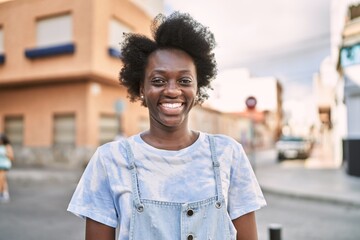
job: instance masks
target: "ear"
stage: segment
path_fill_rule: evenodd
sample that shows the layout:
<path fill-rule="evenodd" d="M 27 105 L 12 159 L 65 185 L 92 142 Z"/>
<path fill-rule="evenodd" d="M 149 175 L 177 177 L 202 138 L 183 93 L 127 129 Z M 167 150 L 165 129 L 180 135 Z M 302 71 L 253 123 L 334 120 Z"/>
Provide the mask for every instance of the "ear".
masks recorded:
<path fill-rule="evenodd" d="M 144 97 L 144 88 L 142 83 L 140 86 L 139 92 L 140 96 L 139 96 L 141 103 L 142 106 L 147 107 Z"/>
<path fill-rule="evenodd" d="M 142 83 L 140 86 L 139 92 L 140 96 L 143 95 L 144 95 L 144 87 Z"/>

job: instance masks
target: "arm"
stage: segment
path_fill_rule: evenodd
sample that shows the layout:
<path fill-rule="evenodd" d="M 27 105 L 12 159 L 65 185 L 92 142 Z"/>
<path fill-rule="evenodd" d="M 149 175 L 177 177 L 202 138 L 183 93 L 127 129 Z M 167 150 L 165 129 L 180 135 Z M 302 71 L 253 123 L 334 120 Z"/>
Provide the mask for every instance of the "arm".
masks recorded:
<path fill-rule="evenodd" d="M 237 240 L 257 240 L 258 238 L 257 234 L 257 230 L 255 218 L 255 212 L 251 212 L 233 220 L 233 223 L 237 231 Z"/>
<path fill-rule="evenodd" d="M 7 144 L 6 147 L 6 156 L 12 161 L 14 160 L 14 156 L 13 149 L 10 144 Z"/>
<path fill-rule="evenodd" d="M 114 240 L 115 238 L 115 228 L 108 226 L 93 220 L 89 218 L 86 218 L 86 225 L 85 240 Z"/>

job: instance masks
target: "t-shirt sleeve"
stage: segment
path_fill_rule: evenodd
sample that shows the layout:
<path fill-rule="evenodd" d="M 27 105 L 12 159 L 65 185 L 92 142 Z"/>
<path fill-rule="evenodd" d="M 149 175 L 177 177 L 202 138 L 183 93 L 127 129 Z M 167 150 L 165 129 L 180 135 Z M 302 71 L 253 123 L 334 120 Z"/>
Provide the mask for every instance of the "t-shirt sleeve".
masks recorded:
<path fill-rule="evenodd" d="M 70 202 L 67 210 L 80 217 L 85 218 L 90 218 L 96 221 L 115 228 L 117 227 L 117 215 L 107 173 L 101 154 L 100 148 L 98 148 L 92 157 L 87 166 L 79 182 Z"/>
<path fill-rule="evenodd" d="M 230 172 L 230 180 L 228 200 L 228 211 L 231 219 L 235 219 L 250 212 L 256 211 L 262 207 L 266 206 L 266 202 L 255 175 L 250 163 L 246 155 L 244 150 L 240 144 L 234 142 L 232 164 Z"/>

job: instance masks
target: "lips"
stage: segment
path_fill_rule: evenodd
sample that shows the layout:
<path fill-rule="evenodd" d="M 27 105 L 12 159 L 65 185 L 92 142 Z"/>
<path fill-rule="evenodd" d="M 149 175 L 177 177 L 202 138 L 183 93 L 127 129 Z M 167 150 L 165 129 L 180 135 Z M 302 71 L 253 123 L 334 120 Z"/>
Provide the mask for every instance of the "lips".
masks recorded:
<path fill-rule="evenodd" d="M 171 109 L 175 109 L 179 108 L 184 104 L 180 103 L 161 103 L 160 105 L 165 108 Z"/>
<path fill-rule="evenodd" d="M 160 103 L 159 106 L 161 110 L 162 113 L 166 115 L 177 115 L 181 114 L 184 108 L 184 103 L 179 102 L 175 103 L 171 103 L 167 102 L 165 103 Z"/>

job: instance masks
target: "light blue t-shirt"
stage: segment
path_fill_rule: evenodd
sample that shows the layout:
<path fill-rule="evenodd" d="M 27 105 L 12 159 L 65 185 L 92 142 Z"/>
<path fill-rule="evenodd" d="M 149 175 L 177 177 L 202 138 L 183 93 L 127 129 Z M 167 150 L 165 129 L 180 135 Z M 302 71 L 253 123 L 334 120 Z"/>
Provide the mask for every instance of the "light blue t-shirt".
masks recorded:
<path fill-rule="evenodd" d="M 199 201 L 210 198 L 216 195 L 216 189 L 210 147 L 206 133 L 200 132 L 199 139 L 189 147 L 176 151 L 156 149 L 143 141 L 140 134 L 127 138 L 134 154 L 135 162 L 138 174 L 140 198 L 152 200 L 183 203 Z M 67 209 L 80 217 L 87 217 L 112 227 L 120 226 L 119 240 L 128 239 L 128 234 L 132 207 L 132 197 L 131 174 L 128 168 L 124 140 L 119 140 L 104 145 L 98 148 L 86 168 Z M 217 156 L 220 166 L 222 189 L 227 205 L 229 214 L 232 220 L 267 205 L 250 164 L 241 145 L 233 139 L 224 135 L 214 135 Z"/>
<path fill-rule="evenodd" d="M 7 157 L 6 152 L 7 152 L 6 147 L 5 145 L 0 145 L 0 169 L 10 170 L 8 169 L 10 169 L 12 165 L 11 160 Z"/>

